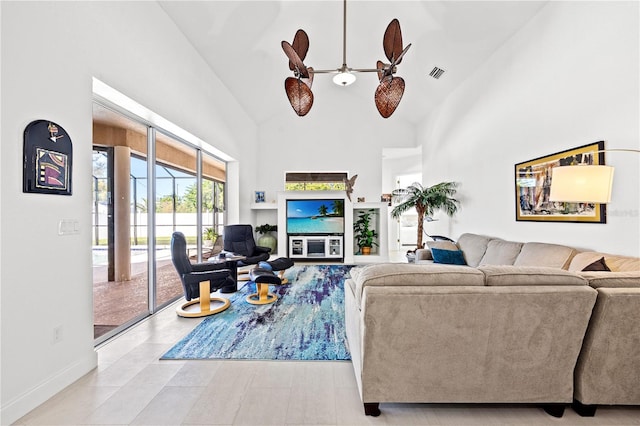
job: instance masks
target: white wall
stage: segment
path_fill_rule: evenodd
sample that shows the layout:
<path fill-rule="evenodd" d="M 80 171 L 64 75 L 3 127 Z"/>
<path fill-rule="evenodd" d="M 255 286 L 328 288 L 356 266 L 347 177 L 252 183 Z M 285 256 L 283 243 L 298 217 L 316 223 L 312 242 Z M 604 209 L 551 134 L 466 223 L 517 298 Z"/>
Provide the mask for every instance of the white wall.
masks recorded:
<path fill-rule="evenodd" d="M 315 80 L 326 79 L 326 81 L 314 81 L 315 102 L 307 117 L 297 117 L 292 109 L 289 116 L 275 118 L 259 126 L 258 158 L 259 170 L 256 190 L 266 190 L 268 200 L 270 195 L 284 189 L 284 172 L 289 171 L 348 171 L 350 176 L 358 175 L 352 196 L 354 202 L 360 197 L 365 197 L 366 201 L 380 201 L 382 174 L 382 149 L 390 147 L 416 147 L 415 127 L 394 116 L 385 120 L 376 111 L 372 95 L 369 101 L 354 98 L 346 91 L 350 88 L 335 87 L 339 90 L 346 89 L 342 96 L 322 96 L 325 91 L 334 89 L 330 77 L 320 75 Z M 283 88 L 281 99 L 274 99 L 274 102 L 288 102 Z M 355 84 L 367 84 L 364 80 Z M 331 99 L 338 99 L 334 105 Z"/>
<path fill-rule="evenodd" d="M 503 46 L 454 93 L 420 130 L 418 138 L 423 145 L 424 183 L 428 185 L 446 180 L 461 181 L 460 196 L 463 210 L 452 220 L 429 224 L 431 231 L 456 237 L 465 232 L 475 232 L 521 241 L 547 241 L 620 254 L 640 256 L 640 189 L 640 154 L 606 154 L 606 163 L 616 167 L 612 201 L 608 206 L 608 224 L 531 222 L 515 222 L 514 164 L 604 139 L 608 148 L 639 148 L 639 4 L 635 2 L 550 2 L 528 24 Z"/>
<path fill-rule="evenodd" d="M 0 2 L 2 39 L 0 180 L 2 184 L 0 225 L 1 339 L 1 425 L 12 422 L 94 367 L 91 252 L 91 197 L 92 77 L 96 77 L 153 111 L 235 158 L 255 150 L 256 128 L 220 82 L 155 2 Z M 73 196 L 22 194 L 22 133 L 27 123 L 37 119 L 49 119 L 61 125 L 71 136 L 73 145 Z M 242 156 L 242 167 L 233 167 L 233 183 L 228 186 L 229 192 L 238 193 L 237 181 L 255 182 L 255 160 Z M 82 227 L 79 235 L 57 236 L 57 224 L 60 219 L 77 219 Z M 53 345 L 53 327 L 62 327 L 62 341 Z M 239 217 L 238 203 L 233 202 L 231 217 Z"/>
<path fill-rule="evenodd" d="M 388 149 L 383 151 L 382 170 L 382 178 L 381 185 L 382 193 L 390 193 L 398 187 L 398 176 L 403 176 L 422 173 L 422 146 L 412 148 Z"/>

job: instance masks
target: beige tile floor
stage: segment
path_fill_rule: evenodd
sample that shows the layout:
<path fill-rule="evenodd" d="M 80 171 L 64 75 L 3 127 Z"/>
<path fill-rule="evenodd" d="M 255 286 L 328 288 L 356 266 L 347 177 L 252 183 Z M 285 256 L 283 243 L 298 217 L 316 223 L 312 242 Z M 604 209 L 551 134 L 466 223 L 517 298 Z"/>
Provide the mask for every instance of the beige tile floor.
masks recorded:
<path fill-rule="evenodd" d="M 522 405 L 412 404 L 381 404 L 382 415 L 377 418 L 364 416 L 351 362 L 221 361 L 160 361 L 159 357 L 197 324 L 201 320 L 180 318 L 175 315 L 174 305 L 137 325 L 98 348 L 98 368 L 88 374 L 19 420 L 16 425 L 297 425 L 603 425 L 640 425 L 640 407 L 600 407 L 595 418 L 581 418 L 569 407 L 561 419 L 550 417 L 539 407 Z"/>

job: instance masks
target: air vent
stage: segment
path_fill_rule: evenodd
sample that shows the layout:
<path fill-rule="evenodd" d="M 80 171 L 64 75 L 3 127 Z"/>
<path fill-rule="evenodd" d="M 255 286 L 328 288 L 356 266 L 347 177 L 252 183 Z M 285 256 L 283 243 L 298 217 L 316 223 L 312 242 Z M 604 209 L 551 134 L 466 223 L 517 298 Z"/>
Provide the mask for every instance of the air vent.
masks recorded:
<path fill-rule="evenodd" d="M 437 67 L 434 67 L 432 71 L 431 71 L 429 75 L 434 78 L 437 79 L 439 79 L 445 71 L 445 70 L 442 69 Z"/>

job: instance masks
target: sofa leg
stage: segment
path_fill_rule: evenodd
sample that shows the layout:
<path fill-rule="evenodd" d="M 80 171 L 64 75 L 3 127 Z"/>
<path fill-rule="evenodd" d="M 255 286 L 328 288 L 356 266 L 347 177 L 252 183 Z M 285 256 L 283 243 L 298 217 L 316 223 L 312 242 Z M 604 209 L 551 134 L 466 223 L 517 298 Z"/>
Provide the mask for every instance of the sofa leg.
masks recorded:
<path fill-rule="evenodd" d="M 597 405 L 589 405 L 583 404 L 579 401 L 574 399 L 572 406 L 573 410 L 582 417 L 594 417 L 597 409 Z"/>
<path fill-rule="evenodd" d="M 365 415 L 376 417 L 380 415 L 381 413 L 379 407 L 379 403 L 364 403 L 364 409 Z"/>
<path fill-rule="evenodd" d="M 565 404 L 547 404 L 543 406 L 544 411 L 551 416 L 559 418 L 563 416 L 565 409 Z"/>

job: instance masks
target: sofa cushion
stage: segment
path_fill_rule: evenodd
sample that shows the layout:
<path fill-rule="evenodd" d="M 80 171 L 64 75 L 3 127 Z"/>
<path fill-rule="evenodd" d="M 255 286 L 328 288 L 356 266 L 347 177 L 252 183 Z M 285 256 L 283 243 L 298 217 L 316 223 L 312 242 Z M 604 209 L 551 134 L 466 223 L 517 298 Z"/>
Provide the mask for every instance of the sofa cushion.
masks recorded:
<path fill-rule="evenodd" d="M 363 290 L 367 286 L 484 286 L 484 274 L 477 269 L 464 266 L 453 265 L 423 264 L 388 263 L 384 264 L 373 264 L 363 267 L 355 280 L 356 290 L 355 295 L 359 307 Z"/>
<path fill-rule="evenodd" d="M 582 253 L 577 253 L 571 262 L 568 269 L 571 271 L 582 271 L 587 266 L 602 257 L 604 257 L 606 265 L 614 272 L 640 271 L 640 258 L 636 257 L 621 256 L 595 252 L 580 252 Z"/>
<path fill-rule="evenodd" d="M 533 266 L 552 267 L 566 269 L 569 265 L 571 260 L 577 252 L 574 248 L 561 245 L 535 242 L 528 242 L 523 245 L 520 253 L 513 264 L 519 266 Z"/>
<path fill-rule="evenodd" d="M 466 265 L 465 258 L 464 260 L 463 252 L 459 250 L 446 250 L 434 248 L 431 250 L 434 263 L 441 264 Z"/>
<path fill-rule="evenodd" d="M 607 266 L 604 257 L 601 257 L 601 258 L 588 265 L 584 268 L 583 267 L 582 271 L 602 271 L 611 272 L 610 268 Z"/>
<path fill-rule="evenodd" d="M 573 285 L 588 285 L 587 280 L 579 275 L 563 270 L 557 268 L 528 266 L 530 267 L 522 267 L 510 265 L 483 265 L 478 268 L 485 276 L 485 281 L 487 286 L 523 286 L 552 285 L 556 286 Z"/>
<path fill-rule="evenodd" d="M 613 272 L 601 271 L 587 271 L 583 272 L 578 272 L 578 274 L 586 279 L 591 287 L 596 288 L 606 287 L 609 288 L 640 288 L 640 271 Z"/>
<path fill-rule="evenodd" d="M 613 256 L 605 255 L 605 261 L 607 265 L 611 271 L 620 272 L 634 272 L 632 271 L 640 272 L 640 258 L 636 257 L 618 256 Z"/>
<path fill-rule="evenodd" d="M 480 265 L 513 265 L 522 248 L 523 243 L 519 242 L 504 241 L 504 240 L 495 239 L 488 242 L 486 251 L 480 262 Z"/>
<path fill-rule="evenodd" d="M 449 241 L 439 240 L 435 241 L 431 241 L 425 242 L 428 248 L 424 249 L 416 249 L 415 254 L 415 263 L 432 263 L 424 261 L 432 261 L 433 257 L 431 251 L 432 248 L 435 248 L 445 250 L 459 250 L 459 248 L 453 243 Z"/>
<path fill-rule="evenodd" d="M 433 259 L 430 249 L 416 249 L 415 252 L 415 262 L 431 260 Z"/>
<path fill-rule="evenodd" d="M 436 241 L 430 241 L 426 242 L 427 247 L 430 249 L 435 249 L 433 248 L 444 250 L 455 250 L 455 251 L 459 250 L 459 247 L 455 244 L 454 243 L 449 241 L 438 240 Z"/>
<path fill-rule="evenodd" d="M 488 243 L 494 238 L 477 234 L 465 233 L 460 236 L 457 242 L 459 249 L 463 251 L 467 265 L 474 267 L 478 266 L 486 251 Z"/>
<path fill-rule="evenodd" d="M 415 258 L 416 261 L 425 260 L 433 260 L 431 249 L 435 248 L 445 250 L 459 250 L 459 248 L 453 243 L 449 241 L 439 240 L 435 241 L 430 241 L 426 242 L 428 249 L 417 249 L 415 252 L 416 255 Z"/>

